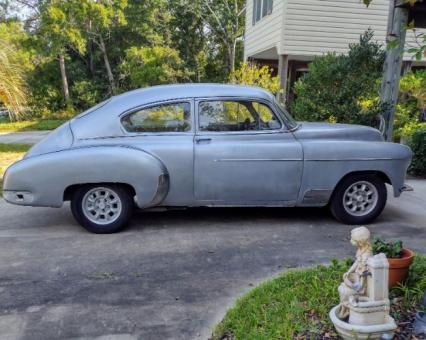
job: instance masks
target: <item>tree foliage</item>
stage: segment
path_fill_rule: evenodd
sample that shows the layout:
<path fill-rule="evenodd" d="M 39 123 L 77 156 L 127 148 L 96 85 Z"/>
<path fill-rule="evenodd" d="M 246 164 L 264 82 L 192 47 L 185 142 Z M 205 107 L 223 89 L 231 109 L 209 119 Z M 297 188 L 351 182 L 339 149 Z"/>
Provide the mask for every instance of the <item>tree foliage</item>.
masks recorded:
<path fill-rule="evenodd" d="M 201 0 L 201 8 L 205 18 L 208 27 L 214 34 L 216 44 L 219 42 L 223 44 L 226 57 L 226 64 L 229 72 L 232 73 L 235 68 L 235 62 L 237 51 L 237 47 L 238 39 L 242 37 L 244 30 L 244 16 L 245 0 L 236 0 L 232 1 L 228 0 Z"/>
<path fill-rule="evenodd" d="M 410 72 L 401 77 L 400 84 L 400 89 L 398 98 L 398 102 L 396 106 L 394 125 L 395 132 L 394 135 L 396 140 L 412 134 L 411 129 L 417 125 L 418 122 L 422 120 L 422 114 L 426 107 L 426 71 L 422 70 L 415 72 Z"/>
<path fill-rule="evenodd" d="M 229 71 L 242 60 L 242 50 L 240 40 L 244 26 L 244 1 L 174 0 L 78 0 L 0 0 L 0 24 L 17 25 L 7 33 L 17 42 L 14 46 L 19 55 L 27 59 L 20 61 L 25 65 L 24 80 L 28 85 L 28 105 L 34 114 L 48 117 L 69 115 L 81 111 L 111 95 L 142 86 L 148 86 L 170 82 L 219 82 L 228 80 Z"/>
<path fill-rule="evenodd" d="M 359 43 L 350 45 L 348 55 L 329 53 L 321 57 L 317 57 L 309 66 L 309 72 L 302 77 L 295 85 L 295 100 L 291 110 L 298 120 L 334 121 L 341 123 L 349 123 L 372 124 L 376 115 L 383 110 L 376 99 L 380 84 L 379 80 L 382 75 L 382 71 L 384 59 L 384 51 L 380 45 L 373 41 L 373 32 L 368 31 L 360 37 Z"/>
<path fill-rule="evenodd" d="M 146 86 L 181 82 L 187 80 L 189 76 L 189 71 L 185 69 L 184 63 L 177 50 L 167 47 L 143 47 L 141 48 L 133 47 L 127 50 L 124 60 L 120 67 L 122 72 L 123 76 L 128 77 L 131 87 L 146 87 Z"/>

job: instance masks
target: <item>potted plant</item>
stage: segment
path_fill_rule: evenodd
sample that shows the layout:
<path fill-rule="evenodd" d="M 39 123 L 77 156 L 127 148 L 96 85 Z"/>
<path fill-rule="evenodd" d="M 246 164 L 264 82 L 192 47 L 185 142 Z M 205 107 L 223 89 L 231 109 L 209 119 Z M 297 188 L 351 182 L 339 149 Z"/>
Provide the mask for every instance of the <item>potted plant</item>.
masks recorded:
<path fill-rule="evenodd" d="M 401 240 L 393 241 L 386 241 L 379 237 L 374 237 L 373 242 L 373 254 L 385 253 L 388 260 L 389 264 L 389 288 L 393 288 L 399 283 L 401 283 L 405 281 L 407 277 L 409 268 L 413 261 L 414 257 L 414 252 L 407 248 L 404 248 Z"/>

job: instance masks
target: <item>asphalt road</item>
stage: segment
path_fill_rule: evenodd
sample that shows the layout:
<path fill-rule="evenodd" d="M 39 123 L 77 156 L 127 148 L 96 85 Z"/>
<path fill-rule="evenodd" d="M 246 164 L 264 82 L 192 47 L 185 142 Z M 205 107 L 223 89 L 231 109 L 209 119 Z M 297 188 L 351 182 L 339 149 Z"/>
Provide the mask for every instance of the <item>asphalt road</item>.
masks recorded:
<path fill-rule="evenodd" d="M 128 230 L 114 235 L 95 235 L 87 233 L 74 222 L 67 205 L 60 209 L 31 208 L 11 206 L 0 200 L 0 327 L 1 339 L 144 339 L 206 339 L 214 326 L 237 297 L 256 284 L 289 268 L 329 262 L 332 258 L 353 255 L 354 251 L 348 241 L 351 227 L 336 223 L 324 209 L 197 209 L 163 212 L 137 212 Z M 415 192 L 405 194 L 399 199 L 391 198 L 383 215 L 370 228 L 372 232 L 392 238 L 401 238 L 409 247 L 426 253 L 426 181 L 410 180 L 410 184 L 415 187 Z"/>

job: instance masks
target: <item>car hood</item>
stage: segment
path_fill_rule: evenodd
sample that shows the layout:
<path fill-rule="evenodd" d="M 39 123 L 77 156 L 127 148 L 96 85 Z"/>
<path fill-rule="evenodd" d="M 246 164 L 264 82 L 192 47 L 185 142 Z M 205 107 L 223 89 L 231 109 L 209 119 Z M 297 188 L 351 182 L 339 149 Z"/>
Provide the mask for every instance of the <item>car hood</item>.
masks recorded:
<path fill-rule="evenodd" d="M 379 141 L 384 141 L 382 134 L 375 128 L 359 125 L 345 124 L 323 123 L 304 122 L 300 122 L 298 129 L 293 134 L 299 139 L 313 139 L 342 140 Z"/>

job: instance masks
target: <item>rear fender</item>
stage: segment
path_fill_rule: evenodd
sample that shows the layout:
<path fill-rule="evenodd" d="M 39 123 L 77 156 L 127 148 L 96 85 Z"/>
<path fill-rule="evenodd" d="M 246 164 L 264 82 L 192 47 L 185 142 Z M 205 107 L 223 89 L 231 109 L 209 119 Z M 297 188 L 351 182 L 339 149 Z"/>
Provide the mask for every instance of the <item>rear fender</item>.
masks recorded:
<path fill-rule="evenodd" d="M 132 186 L 135 191 L 137 205 L 142 208 L 158 204 L 167 196 L 169 183 L 167 170 L 162 162 L 156 157 L 142 150 L 125 146 L 92 146 L 69 149 L 26 158 L 12 165 L 6 172 L 4 180 L 4 191 L 20 191 L 32 194 L 31 202 L 9 202 L 23 205 L 60 207 L 63 202 L 64 191 L 70 186 L 82 184 L 111 183 L 124 183 Z"/>

